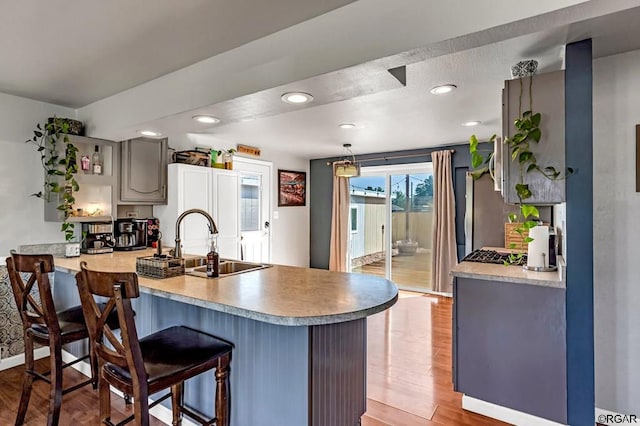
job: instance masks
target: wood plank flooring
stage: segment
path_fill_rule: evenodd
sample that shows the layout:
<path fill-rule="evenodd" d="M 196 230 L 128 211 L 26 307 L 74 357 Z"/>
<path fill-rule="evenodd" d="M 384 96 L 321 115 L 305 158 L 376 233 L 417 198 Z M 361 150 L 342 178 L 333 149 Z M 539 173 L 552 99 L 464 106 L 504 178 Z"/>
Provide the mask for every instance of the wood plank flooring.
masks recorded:
<path fill-rule="evenodd" d="M 466 425 L 473 426 L 506 425 L 502 422 L 462 410 L 461 405 L 462 394 L 453 391 L 451 346 L 452 342 L 452 302 L 450 298 L 401 291 L 399 300 L 392 308 L 368 318 L 367 412 L 362 420 L 362 426 L 383 426 Z"/>
<path fill-rule="evenodd" d="M 98 393 L 89 385 L 63 396 L 59 425 L 100 425 L 98 409 L 99 405 Z M 20 366 L 0 372 L 0 425 L 14 425 L 19 403 L 24 367 Z M 24 424 L 28 426 L 37 426 L 46 425 L 49 400 L 49 385 L 42 381 L 37 381 L 34 385 Z M 122 398 L 112 393 L 112 420 L 119 421 L 133 413 L 133 407 L 126 407 Z M 65 368 L 63 379 L 64 387 L 67 388 L 86 379 L 84 375 L 71 368 Z M 38 371 L 47 371 L 49 361 L 47 357 L 36 361 Z M 151 417 L 151 426 L 162 426 L 163 422 Z"/>
<path fill-rule="evenodd" d="M 367 411 L 362 420 L 362 426 L 452 426 L 461 425 L 476 426 L 503 425 L 505 424 L 461 409 L 461 394 L 453 392 L 451 373 L 451 326 L 452 304 L 449 298 L 406 292 L 401 292 L 399 301 L 389 310 L 368 318 L 368 394 Z M 86 387 L 63 397 L 60 425 L 98 425 L 98 393 Z M 14 424 L 21 388 L 23 367 L 17 367 L 0 372 L 0 425 Z M 27 414 L 26 425 L 45 425 L 48 406 L 48 385 L 43 382 L 36 382 Z M 113 395 L 113 419 L 120 419 L 132 413 L 121 398 Z M 80 381 L 85 377 L 73 369 L 65 369 L 65 387 Z M 46 371 L 48 362 L 46 358 L 38 361 L 39 367 Z M 152 426 L 158 426 L 164 424 L 152 417 Z"/>

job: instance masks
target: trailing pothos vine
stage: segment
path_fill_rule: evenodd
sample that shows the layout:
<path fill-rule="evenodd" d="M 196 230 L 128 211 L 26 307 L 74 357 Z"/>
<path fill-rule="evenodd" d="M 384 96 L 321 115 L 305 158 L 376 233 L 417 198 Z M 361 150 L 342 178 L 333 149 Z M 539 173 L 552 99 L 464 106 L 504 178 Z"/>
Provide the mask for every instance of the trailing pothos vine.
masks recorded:
<path fill-rule="evenodd" d="M 64 219 L 61 229 L 65 236 L 65 240 L 69 242 L 74 239 L 74 224 L 67 221 L 72 214 L 75 201 L 74 193 L 80 189 L 75 177 L 77 170 L 77 154 L 78 150 L 70 141 L 68 134 L 69 124 L 62 119 L 54 118 L 43 124 L 38 123 L 33 133 L 33 137 L 25 142 L 35 145 L 41 156 L 41 161 L 44 172 L 44 182 L 42 190 L 31 195 L 52 203 L 54 196 L 60 201 L 56 209 L 62 212 Z"/>
<path fill-rule="evenodd" d="M 530 243 L 534 239 L 528 236 L 529 230 L 539 224 L 539 210 L 534 206 L 525 202 L 533 196 L 530 186 L 525 183 L 525 174 L 537 171 L 547 178 L 553 180 L 562 179 L 573 173 L 573 169 L 569 167 L 564 175 L 554 167 L 539 165 L 531 146 L 540 142 L 542 135 L 540 126 L 542 119 L 541 113 L 533 111 L 533 74 L 529 78 L 529 109 L 522 112 L 522 101 L 524 88 L 523 79 L 519 79 L 520 85 L 518 117 L 514 122 L 516 133 L 512 136 L 505 139 L 504 143 L 508 145 L 511 156 L 511 160 L 518 163 L 519 171 L 519 179 L 515 186 L 515 190 L 519 200 L 520 214 L 511 213 L 508 217 L 509 222 L 519 224 L 514 230 L 521 238 L 524 244 Z M 476 135 L 472 135 L 469 141 L 470 145 L 471 163 L 473 170 L 471 174 L 476 180 L 486 173 L 491 172 L 491 161 L 493 157 L 493 152 L 485 157 L 478 150 L 479 142 Z M 508 264 L 522 264 L 524 260 L 524 253 L 514 253 L 509 256 Z M 497 135 L 493 135 L 488 142 L 494 142 Z M 516 244 L 512 243 L 510 248 L 515 248 Z"/>

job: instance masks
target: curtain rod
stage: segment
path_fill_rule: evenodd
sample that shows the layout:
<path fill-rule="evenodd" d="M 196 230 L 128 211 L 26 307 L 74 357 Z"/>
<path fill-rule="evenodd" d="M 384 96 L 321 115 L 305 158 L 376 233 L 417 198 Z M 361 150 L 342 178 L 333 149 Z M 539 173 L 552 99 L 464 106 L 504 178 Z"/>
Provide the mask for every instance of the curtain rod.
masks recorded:
<path fill-rule="evenodd" d="M 393 159 L 407 158 L 424 156 L 429 155 L 431 154 L 429 153 L 424 153 L 420 154 L 410 154 L 390 156 L 371 158 L 358 160 L 356 157 L 356 162 L 360 163 L 367 162 L 378 161 L 383 160 L 387 161 Z M 455 149 L 450 149 L 449 152 L 453 154 L 454 152 L 455 154 Z M 332 162 L 327 162 L 326 165 L 332 165 Z"/>

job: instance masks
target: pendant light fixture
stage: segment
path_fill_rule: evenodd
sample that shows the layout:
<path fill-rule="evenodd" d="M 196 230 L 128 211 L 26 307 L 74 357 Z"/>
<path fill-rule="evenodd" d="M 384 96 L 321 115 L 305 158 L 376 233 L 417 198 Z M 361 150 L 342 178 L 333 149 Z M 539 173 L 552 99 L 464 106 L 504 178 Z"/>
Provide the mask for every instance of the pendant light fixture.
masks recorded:
<path fill-rule="evenodd" d="M 351 149 L 351 144 L 347 143 L 343 145 L 344 150 L 351 158 L 346 158 L 340 161 L 333 162 L 334 173 L 336 177 L 342 177 L 347 178 L 356 177 L 360 175 L 360 165 L 356 162 L 355 157 Z"/>

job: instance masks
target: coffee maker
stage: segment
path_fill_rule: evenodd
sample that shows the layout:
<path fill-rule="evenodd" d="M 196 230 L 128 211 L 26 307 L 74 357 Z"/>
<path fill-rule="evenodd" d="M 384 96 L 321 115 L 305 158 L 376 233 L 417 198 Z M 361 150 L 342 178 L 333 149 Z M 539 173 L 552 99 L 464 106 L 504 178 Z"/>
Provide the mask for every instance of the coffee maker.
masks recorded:
<path fill-rule="evenodd" d="M 109 221 L 105 222 L 82 222 L 82 232 L 83 238 L 81 252 L 87 254 L 94 254 L 111 253 L 115 244 L 113 233 L 113 223 Z"/>
<path fill-rule="evenodd" d="M 147 219 L 124 218 L 122 219 L 117 219 L 115 229 L 115 250 L 120 251 L 142 250 L 147 248 Z"/>

